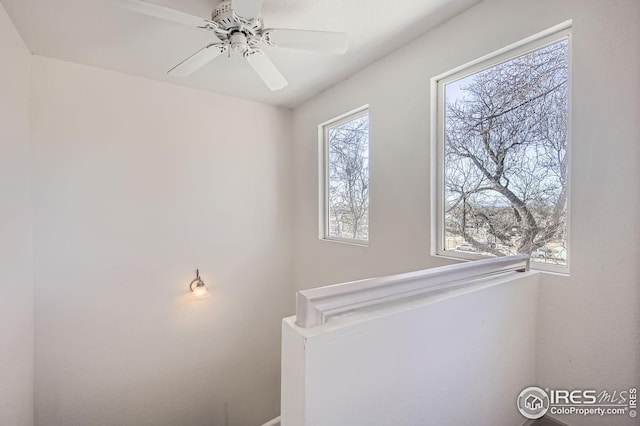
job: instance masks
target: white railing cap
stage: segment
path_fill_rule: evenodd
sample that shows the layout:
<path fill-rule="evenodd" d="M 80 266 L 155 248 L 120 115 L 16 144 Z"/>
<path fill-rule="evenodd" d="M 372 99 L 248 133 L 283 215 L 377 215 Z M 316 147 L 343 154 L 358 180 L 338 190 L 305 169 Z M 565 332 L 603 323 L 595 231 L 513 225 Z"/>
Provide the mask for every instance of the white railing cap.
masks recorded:
<path fill-rule="evenodd" d="M 470 281 L 508 272 L 524 272 L 529 270 L 529 255 L 516 255 L 512 256 L 481 260 L 382 277 L 361 280 L 300 291 L 297 293 L 296 323 L 299 327 L 307 328 L 326 323 L 329 318 L 359 309 L 387 303 L 393 301 L 426 294 L 438 290 L 457 287 Z"/>

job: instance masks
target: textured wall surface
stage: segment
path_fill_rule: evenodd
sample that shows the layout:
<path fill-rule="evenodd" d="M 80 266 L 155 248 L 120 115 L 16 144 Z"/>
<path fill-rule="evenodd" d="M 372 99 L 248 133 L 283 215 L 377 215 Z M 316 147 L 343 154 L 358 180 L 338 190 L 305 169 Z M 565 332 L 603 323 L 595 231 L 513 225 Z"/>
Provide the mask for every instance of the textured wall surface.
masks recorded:
<path fill-rule="evenodd" d="M 32 224 L 29 106 L 31 56 L 0 3 L 0 51 L 2 55 L 2 65 L 0 69 L 0 380 L 0 425 L 31 426 L 33 422 L 33 279 Z"/>
<path fill-rule="evenodd" d="M 36 56 L 33 73 L 33 124 L 36 255 L 36 422 L 41 426 L 158 425 L 260 425 L 279 413 L 280 319 L 291 312 L 291 192 L 290 141 L 291 111 Z M 195 301 L 186 290 L 198 267 L 209 289 L 210 298 Z"/>

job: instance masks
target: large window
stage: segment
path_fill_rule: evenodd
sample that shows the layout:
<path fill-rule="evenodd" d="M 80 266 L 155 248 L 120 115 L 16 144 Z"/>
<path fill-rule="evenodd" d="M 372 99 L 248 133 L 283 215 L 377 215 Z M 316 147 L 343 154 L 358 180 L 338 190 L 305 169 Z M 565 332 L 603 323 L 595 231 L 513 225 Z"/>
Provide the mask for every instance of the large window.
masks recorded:
<path fill-rule="evenodd" d="M 438 148 L 437 253 L 466 259 L 484 256 L 502 256 L 520 253 L 530 254 L 534 268 L 567 272 L 568 232 L 569 57 L 569 29 L 517 47 L 499 55 L 476 63 L 437 81 L 438 99 Z"/>
<path fill-rule="evenodd" d="M 321 182 L 321 191 L 323 200 L 322 223 L 322 238 L 361 244 L 367 244 L 369 236 L 369 117 L 367 109 L 362 109 L 321 125 L 321 142 L 323 154 L 323 174 Z"/>

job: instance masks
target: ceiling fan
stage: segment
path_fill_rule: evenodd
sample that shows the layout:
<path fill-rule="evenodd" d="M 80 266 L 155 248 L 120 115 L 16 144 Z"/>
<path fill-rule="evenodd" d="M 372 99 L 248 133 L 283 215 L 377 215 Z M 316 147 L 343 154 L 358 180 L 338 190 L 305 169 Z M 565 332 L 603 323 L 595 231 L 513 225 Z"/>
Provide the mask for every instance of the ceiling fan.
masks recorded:
<path fill-rule="evenodd" d="M 219 40 L 206 46 L 170 70 L 168 74 L 177 77 L 185 77 L 195 72 L 225 52 L 236 52 L 242 55 L 267 86 L 272 90 L 279 90 L 287 86 L 288 82 L 272 61 L 259 46 L 263 45 L 328 53 L 345 53 L 348 41 L 346 33 L 289 29 L 264 29 L 260 11 L 263 0 L 223 0 L 214 10 L 210 19 L 205 19 L 142 0 L 118 0 L 121 6 L 132 11 L 211 32 Z"/>

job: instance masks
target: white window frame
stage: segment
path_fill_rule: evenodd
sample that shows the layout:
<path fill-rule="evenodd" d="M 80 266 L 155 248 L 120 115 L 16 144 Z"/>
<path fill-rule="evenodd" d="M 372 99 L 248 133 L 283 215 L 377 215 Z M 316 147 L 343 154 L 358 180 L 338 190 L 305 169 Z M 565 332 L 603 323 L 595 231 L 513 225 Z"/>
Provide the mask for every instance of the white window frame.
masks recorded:
<path fill-rule="evenodd" d="M 572 21 L 567 21 L 463 65 L 431 79 L 431 240 L 431 255 L 456 260 L 476 260 L 490 258 L 484 255 L 448 250 L 444 249 L 445 234 L 444 225 L 444 86 L 450 82 L 460 79 L 514 58 L 560 41 L 564 39 L 568 39 L 568 108 L 567 175 L 567 198 L 566 265 L 549 264 L 540 262 L 531 262 L 531 269 L 565 275 L 569 274 L 570 257 L 571 191 L 571 118 L 572 108 L 571 104 L 572 44 Z"/>
<path fill-rule="evenodd" d="M 329 203 L 328 199 L 329 159 L 329 152 L 328 129 L 332 128 L 353 120 L 357 119 L 369 114 L 369 105 L 367 104 L 327 121 L 322 123 L 318 126 L 319 154 L 319 192 L 319 239 L 326 241 L 343 243 L 366 247 L 369 245 L 371 230 L 369 227 L 368 240 L 363 240 L 330 236 L 329 233 Z M 368 149 L 370 154 L 370 129 L 369 132 L 369 145 Z M 369 209 L 371 204 L 369 199 Z"/>

